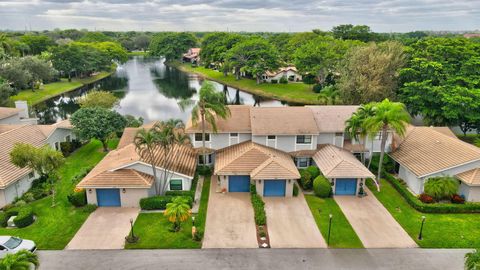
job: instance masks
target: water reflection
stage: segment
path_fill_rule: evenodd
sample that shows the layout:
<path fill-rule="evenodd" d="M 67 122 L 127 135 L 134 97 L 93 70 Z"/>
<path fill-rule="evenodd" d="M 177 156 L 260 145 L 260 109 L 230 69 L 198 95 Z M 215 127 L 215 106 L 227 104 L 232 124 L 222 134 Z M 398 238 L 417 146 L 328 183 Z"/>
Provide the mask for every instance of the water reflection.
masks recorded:
<path fill-rule="evenodd" d="M 78 98 L 86 94 L 89 90 L 96 88 L 111 91 L 120 99 L 119 107 L 115 110 L 124 115 L 128 114 L 138 117 L 143 117 L 146 123 L 158 120 L 165 120 L 171 118 L 177 118 L 187 121 L 191 110 L 182 111 L 177 104 L 182 99 L 187 98 L 198 100 L 198 92 L 203 81 L 199 76 L 182 72 L 174 68 L 165 66 L 162 59 L 154 58 L 135 57 L 118 67 L 114 75 L 95 84 L 48 100 L 35 106 L 34 110 L 41 123 L 52 123 L 68 117 L 79 108 L 77 102 Z M 259 97 L 218 83 L 213 82 L 215 88 L 225 94 L 225 103 L 230 104 L 245 104 L 257 106 L 285 106 L 286 104 L 278 101 Z"/>

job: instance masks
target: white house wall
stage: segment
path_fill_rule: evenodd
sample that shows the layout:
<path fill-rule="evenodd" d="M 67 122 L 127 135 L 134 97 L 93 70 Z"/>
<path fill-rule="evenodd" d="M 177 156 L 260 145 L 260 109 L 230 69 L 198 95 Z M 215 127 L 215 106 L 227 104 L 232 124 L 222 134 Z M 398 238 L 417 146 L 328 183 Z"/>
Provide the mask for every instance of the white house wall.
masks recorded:
<path fill-rule="evenodd" d="M 463 183 L 461 183 L 459 190 L 459 194 L 464 196 L 467 201 L 476 202 L 480 202 L 480 186 L 469 186 Z"/>
<path fill-rule="evenodd" d="M 275 148 L 281 150 L 285 152 L 291 152 L 301 150 L 309 150 L 316 149 L 317 141 L 317 136 L 312 134 L 312 142 L 309 144 L 296 144 L 296 135 L 277 135 L 275 140 L 267 140 L 267 136 L 252 136 L 252 141 L 256 143 L 264 145 Z"/>
<path fill-rule="evenodd" d="M 71 136 L 70 137 L 72 141 L 75 137 L 72 131 L 73 130 L 67 129 L 58 128 L 48 137 L 47 142 L 54 150 L 55 148 L 55 144 L 56 142 L 60 143 L 61 142 L 65 142 L 67 136 Z"/>
<path fill-rule="evenodd" d="M 9 124 L 9 125 L 14 124 L 20 124 L 21 122 L 19 114 L 15 114 L 11 116 L 3 119 L 0 119 L 0 124 L 4 125 Z"/>
<path fill-rule="evenodd" d="M 418 194 L 422 193 L 423 189 L 423 180 L 419 178 L 409 170 L 406 168 L 402 166 L 400 166 L 398 175 L 400 179 L 402 179 L 408 186 L 413 193 Z"/>
<path fill-rule="evenodd" d="M 4 198 L 5 204 L 1 205 L 0 207 L 2 207 L 6 204 L 12 203 L 15 199 L 16 198 L 21 196 L 30 189 L 32 183 L 35 178 L 36 177 L 29 178 L 29 176 L 25 175 L 15 182 L 11 184 L 4 189 Z M 2 203 L 1 201 L 0 199 L 0 203 Z"/>
<path fill-rule="evenodd" d="M 318 144 L 334 144 L 335 140 L 335 133 L 320 133 L 317 140 Z"/>
<path fill-rule="evenodd" d="M 122 188 L 119 188 L 121 207 L 139 207 L 139 203 L 140 199 L 144 198 L 149 197 L 149 189 L 145 188 L 125 188 L 125 192 L 124 193 Z M 92 188 L 88 189 L 87 187 L 87 203 L 89 204 L 93 204 L 97 205 L 98 203 L 96 193 L 96 188 Z"/>

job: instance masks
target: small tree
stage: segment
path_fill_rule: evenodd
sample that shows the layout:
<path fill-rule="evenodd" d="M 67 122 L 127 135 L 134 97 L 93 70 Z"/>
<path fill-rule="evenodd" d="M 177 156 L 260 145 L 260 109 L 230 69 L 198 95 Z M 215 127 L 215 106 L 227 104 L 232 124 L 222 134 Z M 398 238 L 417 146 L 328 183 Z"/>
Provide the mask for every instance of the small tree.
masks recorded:
<path fill-rule="evenodd" d="M 326 198 L 329 197 L 332 191 L 332 189 L 329 180 L 322 175 L 316 177 L 313 183 L 313 188 L 315 195 L 322 198 Z"/>
<path fill-rule="evenodd" d="M 452 177 L 432 177 L 434 178 L 429 178 L 426 182 L 424 186 L 424 190 L 426 194 L 432 197 L 438 201 L 445 198 L 449 198 L 457 193 L 459 185 L 458 180 Z"/>
<path fill-rule="evenodd" d="M 30 270 L 33 264 L 35 270 L 38 268 L 39 264 L 38 256 L 35 254 L 27 250 L 21 250 L 16 253 L 7 253 L 5 257 L 0 260 L 0 270 Z"/>
<path fill-rule="evenodd" d="M 190 205 L 189 204 L 187 199 L 183 197 L 174 197 L 171 203 L 168 203 L 165 211 L 164 214 L 173 225 L 173 230 L 174 232 L 178 232 L 181 228 L 181 223 L 187 220 L 191 215 Z"/>
<path fill-rule="evenodd" d="M 465 254 L 465 269 L 468 270 L 479 270 L 480 268 L 480 249 L 476 249 L 475 251 Z"/>
<path fill-rule="evenodd" d="M 63 165 L 65 160 L 62 153 L 53 149 L 47 145 L 39 148 L 29 144 L 21 143 L 16 143 L 10 154 L 11 163 L 21 168 L 28 168 L 39 174 L 41 178 L 49 179 L 52 193 L 52 207 L 55 207 L 55 192 L 54 179 L 57 178 L 56 172 L 61 165 Z"/>
<path fill-rule="evenodd" d="M 155 164 L 154 153 L 154 148 L 158 146 L 159 142 L 159 138 L 157 133 L 153 129 L 147 130 L 143 128 L 136 133 L 134 140 L 134 142 L 136 149 L 137 153 L 144 159 L 149 160 L 151 165 L 152 171 L 154 178 L 155 191 L 158 196 L 160 193 L 156 168 Z"/>
<path fill-rule="evenodd" d="M 74 131 L 77 132 L 80 137 L 84 139 L 97 139 L 101 141 L 105 152 L 108 152 L 108 147 L 107 143 L 109 138 L 117 132 L 121 132 L 124 128 L 126 124 L 126 120 L 119 113 L 104 108 L 96 107 L 81 108 L 71 116 L 70 121 L 74 127 Z"/>
<path fill-rule="evenodd" d="M 111 109 L 116 106 L 117 106 L 119 102 L 118 98 L 114 96 L 111 92 L 103 91 L 91 91 L 85 96 L 80 99 L 78 103 L 79 103 L 82 108 L 93 107 L 98 107 L 107 109 Z"/>

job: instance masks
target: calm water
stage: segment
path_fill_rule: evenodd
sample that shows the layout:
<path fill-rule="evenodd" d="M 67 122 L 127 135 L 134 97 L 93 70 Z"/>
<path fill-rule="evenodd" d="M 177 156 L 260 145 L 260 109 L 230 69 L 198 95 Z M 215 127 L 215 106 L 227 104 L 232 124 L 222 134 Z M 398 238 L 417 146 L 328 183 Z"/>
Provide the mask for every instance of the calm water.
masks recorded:
<path fill-rule="evenodd" d="M 118 67 L 114 75 L 95 84 L 46 101 L 37 105 L 33 109 L 41 123 L 52 123 L 68 117 L 79 108 L 77 102 L 78 98 L 84 95 L 90 90 L 94 88 L 111 91 L 120 99 L 120 103 L 116 110 L 123 115 L 129 114 L 138 117 L 143 117 L 145 123 L 157 120 L 165 120 L 171 118 L 179 118 L 186 121 L 190 113 L 190 108 L 183 112 L 178 105 L 178 101 L 185 98 L 198 99 L 198 91 L 203 81 L 196 75 L 185 73 L 173 68 L 165 66 L 162 59 L 135 57 Z M 252 95 L 248 93 L 213 82 L 218 91 L 225 92 L 228 104 L 245 104 L 257 106 L 285 106 L 286 104 L 276 100 L 271 100 Z"/>

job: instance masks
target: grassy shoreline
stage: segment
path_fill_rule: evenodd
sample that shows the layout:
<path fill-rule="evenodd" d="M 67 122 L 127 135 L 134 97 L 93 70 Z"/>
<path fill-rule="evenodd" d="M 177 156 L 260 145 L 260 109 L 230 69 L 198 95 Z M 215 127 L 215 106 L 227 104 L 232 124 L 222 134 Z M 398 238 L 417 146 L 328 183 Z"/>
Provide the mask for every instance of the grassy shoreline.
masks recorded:
<path fill-rule="evenodd" d="M 267 98 L 275 99 L 286 102 L 310 105 L 321 104 L 317 99 L 318 94 L 314 93 L 311 89 L 313 86 L 302 83 L 274 84 L 267 83 L 257 84 L 255 80 L 248 79 L 244 78 L 240 80 L 236 80 L 232 73 L 225 76 L 220 72 L 202 67 L 193 67 L 189 64 L 184 64 L 177 62 L 172 62 L 167 65 L 177 68 L 182 71 L 190 73 L 193 73 L 205 78 L 252 94 Z"/>
<path fill-rule="evenodd" d="M 101 72 L 97 75 L 85 78 L 75 78 L 70 82 L 66 79 L 61 78 L 61 81 L 47 84 L 43 85 L 41 88 L 34 91 L 28 89 L 20 91 L 17 95 L 10 97 L 11 104 L 13 105 L 13 102 L 19 100 L 25 100 L 31 106 L 35 105 L 49 99 L 60 95 L 69 92 L 76 90 L 84 86 L 98 81 L 110 76 L 115 72 L 113 70 L 109 72 Z"/>

